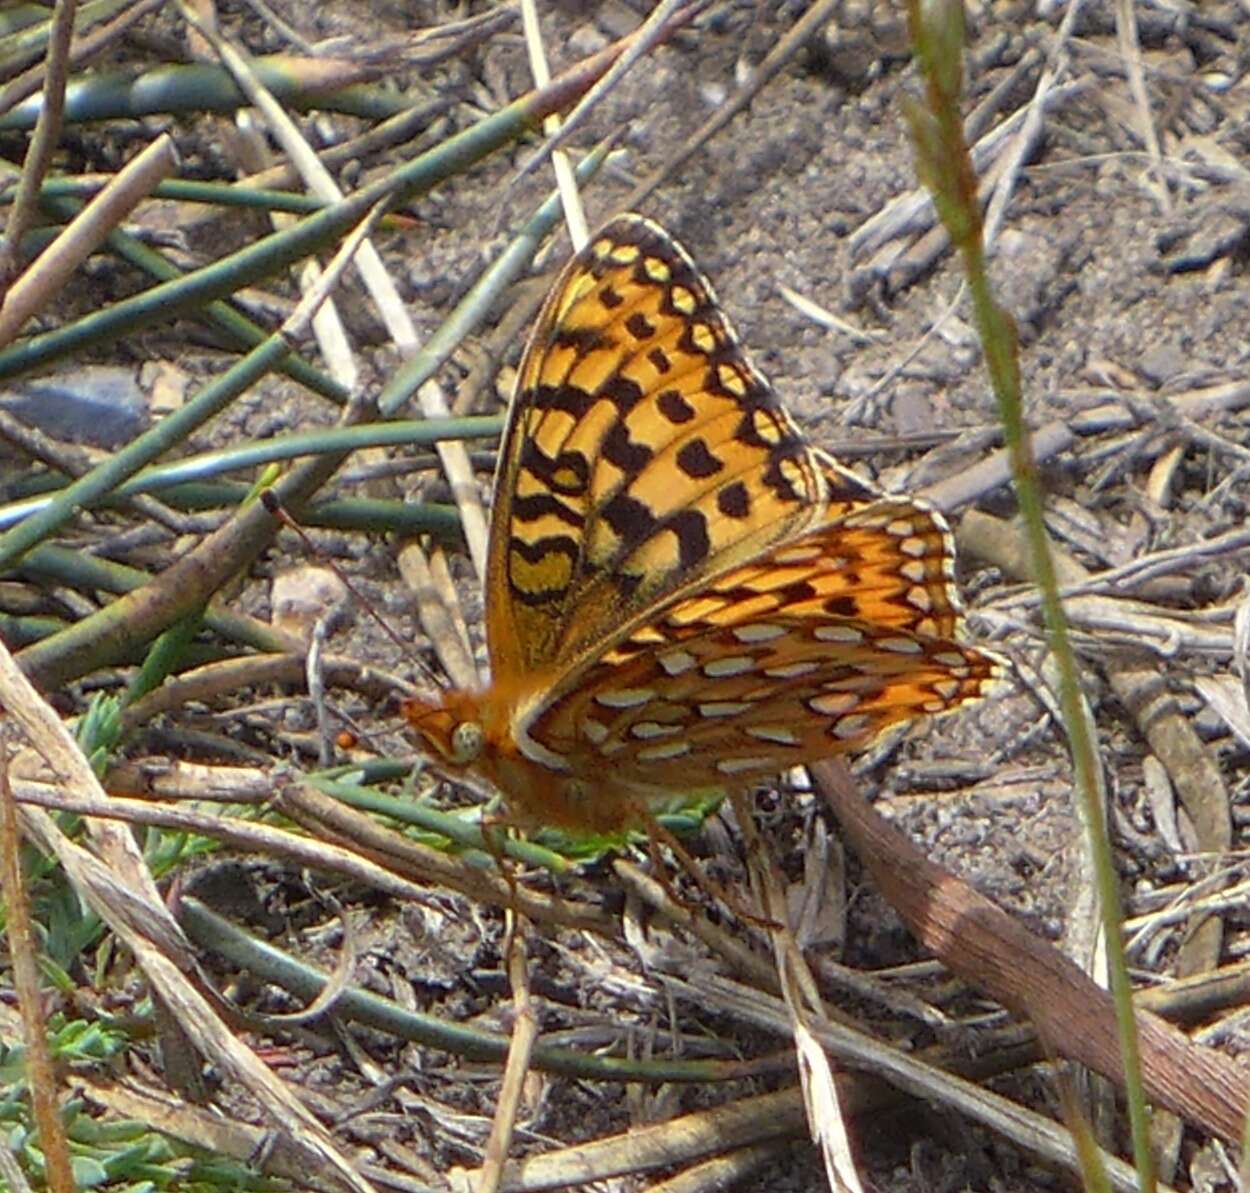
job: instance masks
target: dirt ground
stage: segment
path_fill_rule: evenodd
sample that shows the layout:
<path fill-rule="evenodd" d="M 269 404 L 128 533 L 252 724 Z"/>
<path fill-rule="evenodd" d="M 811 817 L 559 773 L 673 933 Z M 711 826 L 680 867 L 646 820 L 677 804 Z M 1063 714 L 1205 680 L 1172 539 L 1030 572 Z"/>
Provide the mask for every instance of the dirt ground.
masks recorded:
<path fill-rule="evenodd" d="M 1124 57 L 1109 0 L 1098 0 L 1061 28 L 1069 9 L 1048 3 L 970 5 L 966 90 L 972 140 L 989 142 L 981 177 L 1010 180 L 994 220 L 993 280 L 1017 323 L 1028 420 L 1059 434 L 1041 464 L 1051 535 L 1091 573 L 1126 569 L 1073 612 L 1133 944 L 1129 964 L 1149 981 L 1241 959 L 1245 912 L 1227 908 L 1224 935 L 1204 961 L 1183 954 L 1184 919 L 1146 924 L 1203 878 L 1216 890 L 1238 886 L 1250 715 L 1230 667 L 1247 541 L 1205 553 L 1197 545 L 1242 528 L 1247 511 L 1246 244 L 1249 11 L 1235 0 L 1137 9 L 1136 54 Z M 1013 516 L 1010 486 L 969 472 L 1002 448 L 1001 431 L 957 267 L 917 186 L 902 107 L 918 91 L 899 8 L 845 0 L 728 124 L 667 177 L 639 207 L 678 236 L 710 277 L 752 355 L 811 438 L 887 488 L 950 501 L 972 634 L 1010 656 L 1018 671 L 1006 696 L 889 741 L 855 767 L 864 793 L 937 863 L 963 877 L 1032 930 L 1083 960 L 1094 929 L 1070 770 L 1037 611 L 1003 547 L 966 510 Z M 300 1031 L 284 1042 L 287 1078 L 306 1091 L 342 1143 L 406 1189 L 479 1159 L 499 1096 L 498 1070 L 362 1031 L 351 1045 Z M 635 949 L 543 926 L 528 939 L 542 1037 L 592 1047 L 629 1038 L 636 1049 L 711 1046 L 749 1056 L 784 1055 L 790 1042 L 667 992 L 664 973 L 712 965 L 692 938 L 633 923 Z M 619 128 L 623 153 L 584 194 L 592 226 L 686 142 L 779 46 L 810 6 L 759 0 L 721 4 L 634 70 L 572 140 L 578 149 Z M 457 897 L 435 907 L 406 906 L 345 885 L 333 891 L 353 909 L 360 985 L 460 1022 L 507 1031 L 513 1010 L 501 959 L 502 916 Z M 497 155 L 413 205 L 422 226 L 380 242 L 421 334 L 435 330 L 489 256 L 551 186 L 549 171 L 513 183 L 533 143 Z M 893 1193 L 1068 1188 L 1070 1181 L 951 1110 L 908 1101 L 858 1116 L 850 1124 L 864 1187 Z M 834 842 L 816 953 L 885 979 L 936 1007 L 969 1055 L 1005 1014 L 925 960 L 904 925 Z M 514 1155 L 577 1144 L 789 1081 L 784 1063 L 776 1075 L 730 1086 L 671 1085 L 649 1090 L 547 1075 L 527 1084 Z M 518 24 L 400 81 L 452 99 L 453 128 L 531 86 Z M 272 9 L 310 41 L 342 36 L 355 49 L 484 7 L 422 3 L 269 0 Z M 331 969 L 340 942 L 319 881 L 252 859 L 240 870 L 280 926 L 276 942 Z M 1167 756 L 1111 677 L 1129 668 L 1159 678 L 1223 784 L 1195 814 Z M 539 5 L 552 68 L 559 69 L 629 31 L 650 9 L 639 0 Z M 811 794 L 760 794 L 760 823 L 796 884 L 826 824 Z M 800 1137 L 724 1188 L 826 1189 L 819 1152 Z M 345 546 L 356 578 L 403 633 L 422 641 L 387 549 Z M 281 387 L 229 416 L 231 434 L 259 437 L 303 417 Z M 1225 1188 L 1205 1137 L 1185 1135 L 1167 1180 L 1184 1187 Z M 731 822 L 710 825 L 695 849 L 730 886 L 740 878 Z M 252 9 L 223 7 L 224 25 L 255 53 L 289 47 Z M 998 1090 L 1054 1113 L 1057 1093 L 1040 1070 L 998 1079 Z M 616 912 L 622 900 L 608 864 L 560 885 Z M 853 1003 L 881 1034 L 915 1048 L 943 1033 Z M 359 622 L 353 649 L 404 670 L 393 646 Z M 376 382 L 395 364 L 393 350 L 375 343 L 361 352 Z M 601 1180 L 601 1188 L 652 1188 L 654 1173 Z M 452 397 L 470 369 L 465 355 L 441 375 Z M 191 348 L 183 365 L 216 370 L 220 358 Z M 1220 1027 L 1223 1048 L 1243 1051 L 1237 1022 Z M 356 312 L 352 331 L 376 341 L 371 315 Z M 279 996 L 257 991 L 259 1009 L 292 1010 Z M 269 590 L 258 583 L 242 603 L 262 610 Z M 499 409 L 493 385 L 475 397 L 479 410 Z M 556 266 L 569 251 L 562 233 L 546 260 Z M 822 321 L 793 303 L 790 292 L 828 313 Z M 1134 416 L 1117 422 L 1098 413 L 1112 404 Z M 367 705 L 348 699 L 348 710 L 367 723 Z"/>

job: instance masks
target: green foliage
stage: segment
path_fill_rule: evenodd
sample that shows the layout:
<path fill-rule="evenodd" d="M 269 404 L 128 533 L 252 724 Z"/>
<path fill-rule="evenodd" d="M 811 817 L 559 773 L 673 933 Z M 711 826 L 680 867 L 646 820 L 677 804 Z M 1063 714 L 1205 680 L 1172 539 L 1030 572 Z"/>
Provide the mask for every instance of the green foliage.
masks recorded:
<path fill-rule="evenodd" d="M 138 1193 L 142 1190 L 178 1189 L 193 1193 L 235 1189 L 276 1189 L 282 1186 L 262 1179 L 242 1165 L 216 1157 L 206 1157 L 153 1131 L 147 1123 L 136 1120 L 100 1120 L 82 1099 L 71 1099 L 62 1106 L 62 1116 L 71 1150 L 74 1178 L 78 1189 L 105 1189 L 122 1193 Z M 6 1144 L 33 1182 L 44 1176 L 44 1158 L 32 1123 L 25 1074 L 25 1050 L 23 1045 L 0 1041 L 0 1128 Z M 48 1021 L 48 1046 L 53 1061 L 62 1067 L 106 1064 L 133 1044 L 129 1034 L 118 1026 L 81 1019 L 67 1019 L 58 1013 Z"/>
<path fill-rule="evenodd" d="M 121 723 L 122 701 L 118 696 L 98 692 L 91 701 L 86 712 L 79 720 L 76 730 L 76 737 L 96 775 L 102 774 L 121 738 Z"/>
<path fill-rule="evenodd" d="M 122 1193 L 167 1189 L 198 1193 L 216 1193 L 223 1190 L 270 1190 L 284 1187 L 231 1160 L 204 1155 L 155 1132 L 147 1123 L 137 1120 L 100 1120 L 82 1099 L 71 1099 L 62 1106 L 62 1116 L 71 1150 L 75 1183 L 79 1189 L 105 1189 Z M 0 1043 L 0 1128 L 6 1144 L 31 1179 L 38 1182 L 44 1175 L 44 1158 L 33 1127 L 25 1081 L 24 1047 Z M 48 1043 L 53 1060 L 61 1065 L 101 1065 L 125 1050 L 131 1042 L 124 1030 L 99 1023 L 55 1016 L 49 1022 Z"/>
<path fill-rule="evenodd" d="M 128 1042 L 127 1034 L 118 1028 L 82 1019 L 66 1020 L 62 1014 L 51 1016 L 48 1025 L 48 1045 L 52 1060 L 67 1063 L 103 1063 L 121 1051 Z M 25 1079 L 25 1050 L 23 1045 L 0 1040 L 0 1121 L 4 1118 L 6 1108 L 20 1099 Z"/>

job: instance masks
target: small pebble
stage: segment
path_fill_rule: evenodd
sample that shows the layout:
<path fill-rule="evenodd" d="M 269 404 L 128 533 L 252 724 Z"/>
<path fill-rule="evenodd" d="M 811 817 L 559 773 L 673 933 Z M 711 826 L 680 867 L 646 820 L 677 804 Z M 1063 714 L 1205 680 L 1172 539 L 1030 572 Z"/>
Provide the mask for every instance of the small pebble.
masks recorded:
<path fill-rule="evenodd" d="M 0 407 L 34 428 L 56 439 L 108 449 L 126 445 L 146 429 L 150 422 L 146 395 L 138 382 L 136 370 L 120 366 L 89 366 L 24 381 L 16 381 L 0 392 Z"/>
<path fill-rule="evenodd" d="M 343 582 L 331 569 L 317 566 L 300 566 L 278 574 L 273 581 L 271 598 L 272 622 L 278 628 L 308 642 L 317 621 L 328 614 L 333 618 L 341 611 L 347 600 L 347 589 Z"/>

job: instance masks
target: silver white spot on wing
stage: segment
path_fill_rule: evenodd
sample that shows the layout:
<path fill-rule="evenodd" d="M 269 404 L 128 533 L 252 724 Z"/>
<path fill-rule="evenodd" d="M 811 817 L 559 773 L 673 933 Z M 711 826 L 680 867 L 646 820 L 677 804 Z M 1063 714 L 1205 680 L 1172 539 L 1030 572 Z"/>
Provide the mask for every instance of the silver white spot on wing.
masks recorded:
<path fill-rule="evenodd" d="M 773 744 L 792 746 L 801 745 L 800 739 L 789 729 L 783 726 L 772 725 L 770 726 L 750 726 L 745 729 L 746 735 L 757 740 Z"/>
<path fill-rule="evenodd" d="M 772 771 L 777 769 L 777 762 L 772 757 L 747 757 L 745 758 L 736 758 L 724 759 L 716 763 L 716 770 L 722 774 L 730 776 L 744 773 L 750 771 Z"/>
<path fill-rule="evenodd" d="M 683 740 L 669 742 L 659 745 L 647 747 L 638 751 L 636 755 L 637 760 L 643 762 L 654 762 L 665 761 L 681 757 L 690 753 L 692 748 L 690 742 Z"/>
<path fill-rule="evenodd" d="M 864 636 L 862 632 L 852 626 L 839 624 L 829 624 L 818 626 L 813 630 L 812 635 L 818 641 L 840 644 L 857 644 L 863 641 Z"/>
<path fill-rule="evenodd" d="M 725 678 L 753 672 L 756 668 L 756 660 L 750 656 L 741 655 L 739 656 L 728 656 L 711 660 L 703 665 L 702 674 L 709 678 Z"/>
<path fill-rule="evenodd" d="M 806 702 L 807 706 L 812 712 L 825 716 L 843 716 L 859 705 L 859 697 L 856 693 L 840 692 L 838 693 L 828 693 L 809 698 Z"/>
<path fill-rule="evenodd" d="M 667 724 L 650 720 L 636 723 L 630 727 L 630 735 L 636 739 L 645 740 L 672 737 L 682 733 L 682 726 L 678 724 Z"/>
<path fill-rule="evenodd" d="M 656 693 L 653 689 L 645 688 L 624 688 L 615 690 L 608 690 L 597 693 L 594 698 L 595 702 L 604 707 L 615 709 L 631 709 L 639 707 L 655 699 Z"/>
<path fill-rule="evenodd" d="M 832 724 L 829 731 L 834 737 L 845 740 L 859 736 L 868 730 L 871 724 L 870 718 L 865 715 L 854 715 L 852 716 L 843 716 Z"/>
<path fill-rule="evenodd" d="M 734 638 L 742 644 L 752 644 L 765 643 L 785 636 L 787 632 L 783 626 L 766 623 L 755 623 L 736 627 L 731 631 Z"/>
<path fill-rule="evenodd" d="M 657 659 L 662 670 L 670 677 L 676 677 L 686 673 L 697 666 L 697 659 L 687 651 L 678 649 L 660 654 Z"/>
<path fill-rule="evenodd" d="M 791 679 L 806 676 L 820 669 L 820 664 L 815 662 L 796 662 L 765 668 L 762 673 L 766 677 L 774 679 Z"/>
<path fill-rule="evenodd" d="M 924 645 L 914 638 L 906 637 L 898 637 L 896 638 L 882 638 L 877 641 L 877 645 L 881 648 L 892 653 L 914 656 L 924 654 Z"/>

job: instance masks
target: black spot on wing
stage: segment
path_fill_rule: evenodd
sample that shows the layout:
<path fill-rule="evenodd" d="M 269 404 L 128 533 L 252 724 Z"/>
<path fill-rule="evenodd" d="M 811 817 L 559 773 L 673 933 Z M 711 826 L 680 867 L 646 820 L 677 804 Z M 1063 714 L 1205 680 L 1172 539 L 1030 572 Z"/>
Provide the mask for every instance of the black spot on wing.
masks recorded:
<path fill-rule="evenodd" d="M 667 354 L 660 348 L 656 347 L 649 350 L 647 354 L 647 359 L 660 375 L 668 373 L 672 368 L 672 364 Z"/>
<path fill-rule="evenodd" d="M 734 438 L 747 446 L 776 453 L 781 452 L 792 456 L 806 449 L 797 433 L 779 414 L 774 403 L 743 403 L 744 412 L 734 431 Z M 761 425 L 769 430 L 768 437 L 761 433 Z M 767 412 L 760 414 L 761 409 Z"/>
<path fill-rule="evenodd" d="M 631 440 L 627 426 L 622 422 L 617 422 L 603 439 L 602 454 L 604 458 L 630 476 L 635 476 L 650 462 L 654 454 L 653 450 L 645 444 Z"/>
<path fill-rule="evenodd" d="M 780 591 L 783 606 L 797 605 L 812 599 L 817 595 L 816 587 L 808 581 L 797 581 L 784 586 Z"/>
<path fill-rule="evenodd" d="M 530 403 L 533 410 L 541 412 L 550 411 L 560 411 L 568 414 L 575 419 L 583 418 L 593 403 L 593 396 L 579 386 L 563 383 L 559 385 L 538 385 L 533 391 Z"/>
<path fill-rule="evenodd" d="M 530 439 L 523 444 L 519 462 L 520 468 L 534 476 L 554 492 L 567 496 L 582 496 L 586 491 L 589 481 L 589 466 L 584 454 L 574 451 L 561 451 L 554 459 L 541 449 L 535 441 Z"/>
<path fill-rule="evenodd" d="M 695 510 L 685 510 L 677 513 L 667 522 L 667 528 L 676 536 L 678 543 L 680 566 L 682 570 L 688 570 L 697 566 L 707 558 L 711 548 L 705 515 Z"/>
<path fill-rule="evenodd" d="M 687 423 L 695 417 L 695 410 L 677 390 L 665 390 L 657 397 L 657 406 L 663 416 L 670 422 L 677 425 Z"/>
<path fill-rule="evenodd" d="M 779 608 L 787 608 L 807 602 L 817 596 L 816 588 L 808 581 L 795 581 L 768 591 L 776 599 Z M 729 603 L 749 602 L 759 597 L 761 590 L 753 585 L 731 585 L 724 587 L 718 587 L 714 590 Z"/>
<path fill-rule="evenodd" d="M 513 504 L 513 514 L 519 522 L 533 522 L 547 516 L 552 516 L 576 530 L 580 530 L 584 524 L 583 516 L 560 501 L 553 495 L 546 493 L 538 493 L 516 498 Z"/>
<path fill-rule="evenodd" d="M 601 517 L 622 542 L 626 551 L 656 532 L 658 522 L 647 505 L 621 491 L 602 507 Z"/>
<path fill-rule="evenodd" d="M 696 438 L 687 442 L 679 449 L 676 458 L 679 467 L 685 475 L 693 479 L 706 479 L 723 470 L 724 466 L 723 462 L 711 452 L 703 438 Z"/>
<path fill-rule="evenodd" d="M 717 494 L 717 509 L 723 516 L 734 519 L 742 519 L 748 517 L 750 513 L 750 498 L 748 489 L 741 480 L 735 481 L 721 489 Z"/>
<path fill-rule="evenodd" d="M 527 542 L 517 537 L 512 537 L 509 541 L 509 551 L 531 564 L 540 562 L 551 554 L 561 554 L 575 560 L 578 554 L 578 543 L 574 536 L 561 534 L 545 536 L 533 542 Z"/>
<path fill-rule="evenodd" d="M 636 382 L 618 373 L 609 377 L 600 389 L 601 395 L 611 401 L 623 418 L 644 398 L 642 387 Z"/>
<path fill-rule="evenodd" d="M 638 341 L 650 339 L 655 333 L 655 326 L 640 312 L 634 312 L 625 321 L 626 330 Z"/>
<path fill-rule="evenodd" d="M 590 327 L 559 327 L 552 333 L 551 346 L 572 351 L 580 357 L 598 349 L 612 346 L 615 341 L 602 328 Z"/>
<path fill-rule="evenodd" d="M 774 452 L 772 459 L 762 476 L 763 483 L 775 493 L 781 501 L 788 503 L 799 502 L 804 498 L 796 489 L 791 479 L 791 472 L 783 467 L 783 460 L 791 459 L 799 453 L 794 450 Z"/>

